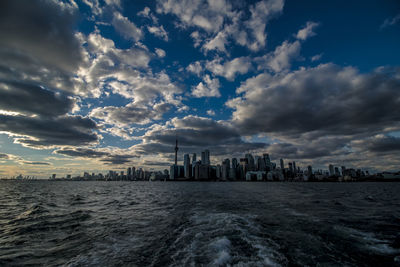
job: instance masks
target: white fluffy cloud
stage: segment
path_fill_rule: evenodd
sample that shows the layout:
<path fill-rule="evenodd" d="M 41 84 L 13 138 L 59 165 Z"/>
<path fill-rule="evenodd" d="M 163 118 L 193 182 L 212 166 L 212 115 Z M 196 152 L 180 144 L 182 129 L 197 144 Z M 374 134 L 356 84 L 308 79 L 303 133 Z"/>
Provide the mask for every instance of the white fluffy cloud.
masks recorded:
<path fill-rule="evenodd" d="M 168 41 L 168 34 L 165 30 L 163 26 L 162 25 L 160 26 L 147 26 L 147 30 L 152 34 L 159 38 L 163 39 L 164 41 Z"/>
<path fill-rule="evenodd" d="M 261 57 L 255 58 L 255 60 L 258 64 L 257 68 L 260 70 L 265 69 L 275 72 L 280 72 L 284 70 L 289 69 L 293 60 L 299 56 L 301 48 L 301 45 L 299 41 L 292 42 L 284 41 L 281 45 L 276 47 L 274 51 L 267 54 Z"/>
<path fill-rule="evenodd" d="M 315 22 L 309 21 L 304 28 L 300 29 L 297 34 L 296 37 L 298 39 L 303 41 L 309 38 L 310 37 L 315 36 L 316 34 L 314 31 L 319 25 L 320 24 Z"/>
<path fill-rule="evenodd" d="M 157 48 L 155 49 L 155 53 L 156 53 L 158 57 L 162 58 L 166 56 L 166 53 L 163 49 Z"/>
<path fill-rule="evenodd" d="M 115 11 L 113 15 L 112 24 L 116 30 L 120 34 L 127 39 L 132 39 L 130 40 L 138 41 L 142 39 L 143 37 L 143 33 L 141 29 L 139 28 L 132 22 L 126 17 L 125 17 L 120 13 L 116 11 Z"/>
<path fill-rule="evenodd" d="M 179 20 L 177 26 L 185 28 L 198 28 L 191 34 L 195 42 L 195 47 L 201 46 L 203 51 L 218 50 L 216 51 L 227 53 L 226 46 L 232 41 L 253 51 L 257 51 L 265 46 L 267 36 L 265 32 L 268 21 L 275 16 L 281 13 L 283 9 L 284 0 L 262 0 L 250 6 L 248 10 L 243 10 L 240 4 L 236 3 L 231 3 L 224 0 L 211 1 L 161 0 L 158 5 L 157 12 L 166 14 L 169 13 L 176 15 Z"/>
<path fill-rule="evenodd" d="M 220 97 L 221 95 L 219 91 L 220 84 L 218 78 L 216 78 L 212 79 L 209 75 L 205 75 L 203 78 L 203 82 L 201 82 L 196 86 L 192 89 L 192 94 L 193 96 L 198 98 L 203 97 Z"/>
<path fill-rule="evenodd" d="M 206 62 L 206 63 L 205 67 L 215 75 L 222 76 L 231 81 L 233 81 L 235 78 L 237 74 L 244 74 L 248 72 L 250 70 L 251 66 L 251 59 L 248 57 L 240 57 L 234 59 L 230 61 L 226 61 L 225 63 L 221 63 L 221 59 L 220 58 L 210 61 Z"/>

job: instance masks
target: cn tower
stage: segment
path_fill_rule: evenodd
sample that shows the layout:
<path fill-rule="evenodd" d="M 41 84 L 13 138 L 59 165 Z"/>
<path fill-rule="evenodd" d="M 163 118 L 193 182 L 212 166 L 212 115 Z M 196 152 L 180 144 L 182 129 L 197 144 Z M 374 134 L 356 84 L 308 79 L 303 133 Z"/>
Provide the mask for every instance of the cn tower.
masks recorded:
<path fill-rule="evenodd" d="M 177 159 L 178 145 L 178 140 L 176 139 L 175 154 L 175 164 L 177 167 Z"/>

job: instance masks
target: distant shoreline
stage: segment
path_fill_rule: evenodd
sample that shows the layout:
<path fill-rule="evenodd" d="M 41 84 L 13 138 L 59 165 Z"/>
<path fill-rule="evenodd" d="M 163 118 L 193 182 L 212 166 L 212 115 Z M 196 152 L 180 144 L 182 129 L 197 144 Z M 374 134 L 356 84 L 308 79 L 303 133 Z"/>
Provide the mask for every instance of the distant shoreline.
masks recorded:
<path fill-rule="evenodd" d="M 356 183 L 375 182 L 379 183 L 396 182 L 400 182 L 400 179 L 368 179 L 364 180 L 342 181 L 332 181 L 327 180 L 317 181 L 252 181 L 238 180 L 234 181 L 202 180 L 142 180 L 95 180 L 73 179 L 21 179 L 3 178 L 5 179 L 0 179 L 0 181 L 7 181 L 30 182 L 42 181 L 55 182 L 64 182 L 62 181 L 71 182 L 166 182 L 170 183 L 170 182 L 174 183 L 175 182 L 179 183 L 184 182 L 199 182 L 203 183 L 207 182 L 212 183 L 235 183 L 239 182 L 246 183 Z"/>

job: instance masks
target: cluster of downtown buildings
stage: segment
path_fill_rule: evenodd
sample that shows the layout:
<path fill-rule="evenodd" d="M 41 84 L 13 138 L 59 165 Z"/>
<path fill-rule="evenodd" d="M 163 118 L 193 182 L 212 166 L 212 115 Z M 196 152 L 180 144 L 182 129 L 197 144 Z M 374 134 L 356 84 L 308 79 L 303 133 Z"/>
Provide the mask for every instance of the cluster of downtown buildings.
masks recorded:
<path fill-rule="evenodd" d="M 221 164 L 211 165 L 210 156 L 210 151 L 206 149 L 201 154 L 200 160 L 197 160 L 197 156 L 194 152 L 192 155 L 184 154 L 183 165 L 178 165 L 178 142 L 176 139 L 175 150 L 175 159 L 174 164 L 170 166 L 170 170 L 158 171 L 147 171 L 141 168 L 129 167 L 125 171 L 109 171 L 106 175 L 84 172 L 83 176 L 71 177 L 71 174 L 61 178 L 56 178 L 56 174 L 52 174 L 49 178 L 51 180 L 82 180 L 91 181 L 95 180 L 118 181 L 156 181 L 154 180 L 169 181 L 333 181 L 400 181 L 400 172 L 384 172 L 372 175 L 368 171 L 364 171 L 360 169 L 347 168 L 344 166 L 339 167 L 329 164 L 328 170 L 313 170 L 312 166 L 308 166 L 304 170 L 297 166 L 295 161 L 289 162 L 286 167 L 283 159 L 279 159 L 279 165 L 271 161 L 269 154 L 266 153 L 261 156 L 254 156 L 249 153 L 245 154 L 243 158 L 224 159 Z M 10 179 L 35 180 L 35 177 L 19 175 Z"/>
<path fill-rule="evenodd" d="M 184 155 L 183 165 L 178 165 L 177 159 L 178 147 L 178 141 L 176 141 L 175 150 L 175 160 L 174 164 L 170 166 L 170 171 L 169 180 L 176 180 L 180 181 L 185 180 L 205 181 L 209 180 L 230 181 L 354 181 L 370 179 L 374 180 L 380 177 L 370 175 L 367 171 L 365 172 L 360 169 L 348 169 L 344 166 L 336 167 L 330 164 L 329 171 L 318 170 L 313 171 L 312 166 L 308 166 L 304 170 L 297 166 L 295 161 L 289 162 L 286 168 L 283 158 L 279 160 L 279 166 L 270 160 L 270 156 L 266 153 L 261 156 L 254 156 L 249 153 L 245 154 L 243 158 L 224 159 L 221 164 L 213 165 L 210 164 L 210 150 L 201 151 L 201 159 L 197 161 L 197 156 L 194 152 L 191 157 L 188 153 Z"/>

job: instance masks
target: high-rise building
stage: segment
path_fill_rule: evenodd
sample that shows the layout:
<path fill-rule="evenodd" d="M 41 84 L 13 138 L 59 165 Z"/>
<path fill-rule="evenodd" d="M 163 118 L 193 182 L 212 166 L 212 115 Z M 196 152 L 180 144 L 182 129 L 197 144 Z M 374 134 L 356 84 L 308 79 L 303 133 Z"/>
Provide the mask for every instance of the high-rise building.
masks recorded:
<path fill-rule="evenodd" d="M 135 167 L 132 167 L 131 170 L 132 175 L 132 179 L 135 179 L 136 177 L 136 171 Z"/>
<path fill-rule="evenodd" d="M 331 164 L 330 163 L 328 167 L 329 169 L 329 175 L 332 176 L 334 175 L 334 166 Z"/>
<path fill-rule="evenodd" d="M 131 179 L 132 175 L 132 171 L 131 167 L 128 167 L 127 170 L 127 178 L 130 179 Z"/>
<path fill-rule="evenodd" d="M 222 179 L 226 180 L 227 179 L 229 178 L 230 165 L 230 161 L 228 158 L 224 160 L 222 165 L 221 168 L 222 176 L 221 174 Z"/>
<path fill-rule="evenodd" d="M 336 176 L 340 176 L 339 168 L 338 167 L 334 167 L 335 173 Z"/>
<path fill-rule="evenodd" d="M 297 170 L 295 161 L 293 161 L 293 169 L 294 173 L 297 173 Z"/>
<path fill-rule="evenodd" d="M 248 163 L 248 167 L 249 171 L 253 171 L 255 168 L 255 164 L 253 156 L 249 153 L 247 154 L 245 154 L 245 158 L 247 158 Z"/>
<path fill-rule="evenodd" d="M 194 165 L 196 161 L 196 153 L 193 153 L 192 158 L 192 165 Z"/>
<path fill-rule="evenodd" d="M 175 165 L 177 165 L 177 159 L 178 145 L 178 140 L 176 139 L 175 154 Z"/>
<path fill-rule="evenodd" d="M 216 167 L 216 178 L 221 178 L 221 165 L 218 164 Z"/>
<path fill-rule="evenodd" d="M 196 163 L 195 168 L 195 174 L 194 176 L 196 180 L 206 180 L 210 178 L 210 167 L 209 165 Z"/>
<path fill-rule="evenodd" d="M 210 151 L 209 150 L 205 150 L 205 158 L 206 160 L 205 164 L 210 165 Z"/>
<path fill-rule="evenodd" d="M 280 167 L 283 172 L 284 169 L 284 161 L 281 157 L 280 162 Z"/>
<path fill-rule="evenodd" d="M 263 154 L 263 158 L 265 165 L 267 171 L 270 171 L 272 169 L 271 165 L 271 161 L 268 153 L 264 153 L 266 154 Z"/>
<path fill-rule="evenodd" d="M 184 177 L 187 178 L 191 178 L 191 169 L 190 158 L 189 154 L 185 154 L 184 157 Z"/>
<path fill-rule="evenodd" d="M 312 172 L 312 167 L 310 164 L 307 168 L 308 175 L 310 178 L 313 173 Z"/>
<path fill-rule="evenodd" d="M 238 167 L 238 163 L 237 158 L 232 158 L 232 168 L 236 169 Z"/>
<path fill-rule="evenodd" d="M 201 152 L 201 164 L 210 165 L 210 152 L 209 150 L 205 150 Z"/>

